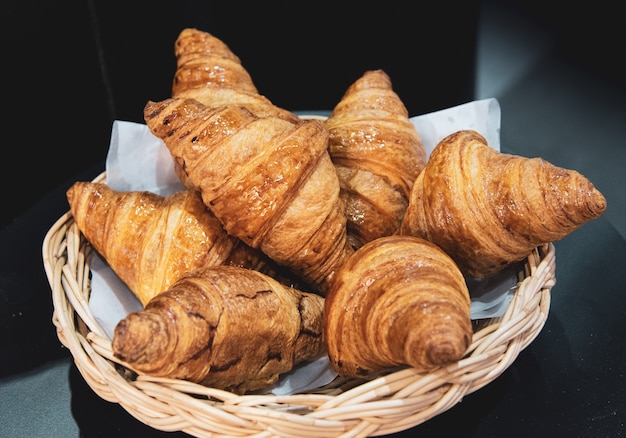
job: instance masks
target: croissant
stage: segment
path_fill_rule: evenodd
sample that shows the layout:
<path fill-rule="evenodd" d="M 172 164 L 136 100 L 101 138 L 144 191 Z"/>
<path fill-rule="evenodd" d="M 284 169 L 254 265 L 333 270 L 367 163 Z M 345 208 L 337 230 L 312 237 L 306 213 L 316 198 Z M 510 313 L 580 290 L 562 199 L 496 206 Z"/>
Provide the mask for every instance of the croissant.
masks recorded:
<path fill-rule="evenodd" d="M 367 378 L 377 373 L 387 371 L 399 366 L 411 366 L 423 372 L 457 361 L 464 356 L 472 338 L 469 292 L 462 274 L 452 259 L 433 243 L 416 237 L 395 235 L 379 238 L 360 247 L 340 270 L 333 285 L 326 295 L 324 314 L 324 337 L 330 362 L 334 370 L 343 377 Z"/>
<path fill-rule="evenodd" d="M 346 206 L 348 237 L 355 248 L 376 238 L 394 234 L 399 228 L 407 206 L 412 184 L 425 164 L 426 154 L 419 134 L 409 119 L 407 109 L 397 94 L 393 91 L 390 77 L 382 70 L 369 70 L 349 87 L 326 121 L 326 125 L 329 132 L 329 152 L 337 171 L 341 187 L 340 195 Z"/>
<path fill-rule="evenodd" d="M 229 234 L 238 237 L 251 247 L 259 249 L 278 264 L 291 270 L 319 293 L 325 294 L 337 269 L 353 251 L 347 240 L 345 208 L 339 196 L 340 187 L 337 175 L 327 150 L 328 133 L 320 120 L 301 120 L 297 125 L 275 117 L 259 118 L 245 108 L 236 106 L 208 107 L 192 99 L 170 98 L 160 102 L 149 101 L 145 106 L 144 115 L 147 125 L 154 134 L 163 140 L 187 180 L 201 191 L 203 201 L 210 208 Z"/>
<path fill-rule="evenodd" d="M 281 374 L 292 370 L 294 366 L 319 357 L 326 351 L 323 341 L 323 298 L 316 294 L 304 292 L 283 285 L 263 273 L 234 266 L 201 267 L 184 275 L 167 290 L 156 296 L 140 311 L 129 314 L 116 325 L 112 344 L 113 354 L 138 372 L 154 376 L 182 379 L 239 393 L 261 389 L 275 382 Z"/>
<path fill-rule="evenodd" d="M 558 167 L 540 158 L 529 158 L 501 153 L 488 146 L 484 137 L 472 130 L 462 130 L 447 136 L 434 149 L 426 166 L 413 185 L 410 201 L 399 233 L 422 237 L 435 243 L 451 255 L 466 276 L 481 278 L 486 277 L 513 263 L 526 258 L 532 249 L 542 244 L 557 241 L 586 223 L 601 216 L 606 209 L 606 200 L 588 179 L 576 171 Z"/>
<path fill-rule="evenodd" d="M 181 32 L 175 42 L 175 54 L 177 62 L 177 66 L 172 86 L 172 97 L 187 98 L 193 98 L 210 107 L 232 104 L 244 106 L 260 117 L 274 116 L 293 122 L 297 122 L 299 118 L 296 114 L 276 106 L 266 97 L 260 94 L 255 86 L 249 73 L 243 66 L 240 60 L 225 43 L 210 33 L 192 28 L 185 28 Z"/>
<path fill-rule="evenodd" d="M 186 272 L 206 265 L 226 264 L 258 270 L 272 276 L 286 284 L 303 287 L 294 276 L 279 267 L 260 251 L 249 247 L 235 237 L 228 235 L 214 215 L 207 209 L 198 193 L 186 190 L 164 197 L 149 192 L 137 191 L 125 192 L 113 190 L 103 183 L 77 181 L 67 190 L 66 194 L 74 220 L 84 236 L 140 301 L 144 305 L 157 294 L 165 290 Z"/>

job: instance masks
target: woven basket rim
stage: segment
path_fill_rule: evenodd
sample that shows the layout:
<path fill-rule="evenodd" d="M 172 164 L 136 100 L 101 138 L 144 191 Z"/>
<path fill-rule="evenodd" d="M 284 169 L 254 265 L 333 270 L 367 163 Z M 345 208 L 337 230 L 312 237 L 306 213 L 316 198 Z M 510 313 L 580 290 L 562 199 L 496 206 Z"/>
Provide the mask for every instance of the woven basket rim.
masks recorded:
<path fill-rule="evenodd" d="M 89 309 L 91 247 L 74 223 L 69 210 L 55 222 L 46 234 L 42 248 L 44 267 L 52 291 L 53 307 L 52 319 L 60 342 L 70 350 L 79 371 L 89 386 L 102 399 L 119 404 L 134 417 L 148 426 L 164 431 L 182 431 L 193 436 L 288 436 L 311 437 L 348 435 L 358 437 L 385 435 L 402 431 L 420 424 L 453 407 L 466 395 L 476 391 L 491 382 L 504 372 L 541 331 L 548 317 L 551 290 L 555 283 L 555 246 L 551 243 L 536 248 L 520 266 L 518 286 L 505 314 L 501 317 L 482 320 L 476 325 L 472 343 L 465 357 L 457 362 L 427 373 L 420 373 L 411 368 L 402 368 L 368 381 L 338 378 L 331 384 L 310 393 L 288 395 L 258 394 L 241 395 L 180 380 L 138 376 L 113 356 L 109 339 Z M 92 181 L 106 181 L 104 172 Z"/>

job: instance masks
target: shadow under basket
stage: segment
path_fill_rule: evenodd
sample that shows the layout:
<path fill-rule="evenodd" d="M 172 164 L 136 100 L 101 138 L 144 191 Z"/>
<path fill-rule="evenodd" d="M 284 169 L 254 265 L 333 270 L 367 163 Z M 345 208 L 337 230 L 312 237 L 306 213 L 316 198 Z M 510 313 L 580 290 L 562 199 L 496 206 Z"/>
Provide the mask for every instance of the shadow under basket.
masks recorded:
<path fill-rule="evenodd" d="M 399 369 L 371 380 L 338 379 L 311 392 L 287 395 L 257 394 L 240 395 L 186 381 L 137 375 L 113 356 L 110 340 L 89 309 L 91 247 L 74 223 L 72 215 L 68 212 L 57 220 L 45 236 L 42 249 L 45 271 L 51 287 L 54 308 L 53 319 L 60 342 L 72 352 L 76 366 L 92 390 L 104 400 L 119 404 L 133 416 L 150 427 L 164 431 L 182 431 L 193 436 L 318 437 L 346 436 L 359 437 L 384 435 L 402 431 L 422 423 L 453 407 L 466 395 L 478 390 L 500 376 L 541 331 L 549 314 L 550 292 L 555 283 L 555 249 L 552 243 L 535 249 L 519 267 L 517 288 L 504 316 L 475 321 L 472 343 L 463 359 L 425 374 L 410 368 Z M 105 181 L 104 173 L 93 181 Z"/>

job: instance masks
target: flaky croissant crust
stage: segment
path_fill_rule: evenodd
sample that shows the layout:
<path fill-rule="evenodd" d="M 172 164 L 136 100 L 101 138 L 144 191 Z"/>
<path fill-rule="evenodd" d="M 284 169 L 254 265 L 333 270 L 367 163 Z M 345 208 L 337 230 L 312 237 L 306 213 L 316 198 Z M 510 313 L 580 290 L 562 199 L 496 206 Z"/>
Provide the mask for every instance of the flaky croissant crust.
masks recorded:
<path fill-rule="evenodd" d="M 172 85 L 172 97 L 183 98 L 193 98 L 210 107 L 215 107 L 225 105 L 237 105 L 244 106 L 257 116 L 264 117 L 275 116 L 295 123 L 299 121 L 299 117 L 294 113 L 276 106 L 267 98 L 259 93 L 248 72 L 244 67 L 239 59 L 225 43 L 210 33 L 193 28 L 186 28 L 181 31 L 175 43 L 175 54 L 177 61 L 177 66 Z"/>
<path fill-rule="evenodd" d="M 482 278 L 495 273 L 512 263 L 522 260 L 537 246 L 559 240 L 586 223 L 602 215 L 606 209 L 606 199 L 591 182 L 577 171 L 558 167 L 540 158 L 528 158 L 499 152 L 488 146 L 484 137 L 472 130 L 462 130 L 447 136 L 434 149 L 426 166 L 415 182 L 400 233 L 423 237 L 437 244 L 453 257 L 467 276 Z"/>
<path fill-rule="evenodd" d="M 186 274 L 168 289 L 151 300 L 143 310 L 131 313 L 117 324 L 111 346 L 115 355 L 139 372 L 155 376 L 184 379 L 209 386 L 241 393 L 263 388 L 275 382 L 281 374 L 291 371 L 295 365 L 320 357 L 325 351 L 322 329 L 323 298 L 316 294 L 308 293 L 284 286 L 268 276 L 256 271 L 230 266 L 218 266 L 197 269 Z"/>
<path fill-rule="evenodd" d="M 259 93 L 250 75 L 242 65 L 240 60 L 223 41 L 207 33 L 194 28 L 185 28 L 179 35 L 175 43 L 174 51 L 177 61 L 177 70 L 173 79 L 172 94 L 176 95 L 180 90 L 204 86 L 208 84 L 226 85 L 252 93 Z"/>
<path fill-rule="evenodd" d="M 420 370 L 429 370 L 461 359 L 468 348 L 472 335 L 469 292 L 463 276 L 453 260 L 439 248 L 426 240 L 410 236 L 390 236 L 377 239 L 359 248 L 338 273 L 335 282 L 326 297 L 324 313 L 324 330 L 328 353 L 333 368 L 342 376 L 364 378 L 381 371 L 387 371 L 399 366 L 411 366 Z"/>
<path fill-rule="evenodd" d="M 393 90 L 390 77 L 381 69 L 367 71 L 350 86 L 325 122 L 329 132 L 329 153 L 337 171 L 341 187 L 340 195 L 345 204 L 348 223 L 348 237 L 355 248 L 376 238 L 394 234 L 399 228 L 407 206 L 412 184 L 425 164 L 425 151 L 418 132 L 409 119 L 408 112 L 400 98 Z"/>
<path fill-rule="evenodd" d="M 189 270 L 211 263 L 217 264 L 228 258 L 237 242 L 226 234 L 216 218 L 209 213 L 198 194 L 190 191 L 181 191 L 166 198 L 147 191 L 127 192 L 113 190 L 103 183 L 83 182 L 78 181 L 67 190 L 67 197 L 74 220 L 91 245 L 102 255 L 114 271 L 128 286 L 144 305 L 153 296 L 169 287 L 176 279 Z"/>
<path fill-rule="evenodd" d="M 77 181 L 67 190 L 67 197 L 74 220 L 85 237 L 106 261 L 112 269 L 144 305 L 152 298 L 168 288 L 184 274 L 197 268 L 224 264 L 254 269 L 274 277 L 284 284 L 308 288 L 296 277 L 277 265 L 259 250 L 247 246 L 239 239 L 226 233 L 221 224 L 205 205 L 197 191 L 183 190 L 165 197 L 146 191 L 117 191 L 102 183 Z"/>
<path fill-rule="evenodd" d="M 383 70 L 368 70 L 349 87 L 326 121 L 326 125 L 329 131 L 329 150 L 334 163 L 354 168 L 361 168 L 389 179 L 392 185 L 399 187 L 408 198 L 411 186 L 426 162 L 426 154 L 419 134 L 409 118 L 408 112 L 401 99 L 393 90 L 390 78 Z"/>
<path fill-rule="evenodd" d="M 146 123 L 155 135 L 163 140 L 189 183 L 200 190 L 204 202 L 221 222 L 229 234 L 236 236 L 252 247 L 258 248 L 277 263 L 290 269 L 322 293 L 329 287 L 336 269 L 351 251 L 346 239 L 346 221 L 343 204 L 339 198 L 339 182 L 327 149 L 328 133 L 320 120 L 303 120 L 295 124 L 276 117 L 259 118 L 244 107 L 234 106 L 208 107 L 193 99 L 170 98 L 159 102 L 147 102 L 144 113 Z"/>

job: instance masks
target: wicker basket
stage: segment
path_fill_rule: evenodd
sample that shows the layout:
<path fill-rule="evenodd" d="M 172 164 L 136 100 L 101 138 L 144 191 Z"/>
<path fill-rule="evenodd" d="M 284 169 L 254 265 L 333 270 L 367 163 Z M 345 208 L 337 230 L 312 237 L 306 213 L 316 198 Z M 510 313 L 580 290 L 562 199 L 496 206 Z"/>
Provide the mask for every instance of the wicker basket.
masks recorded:
<path fill-rule="evenodd" d="M 465 396 L 479 389 L 497 378 L 537 336 L 543 327 L 548 315 L 551 289 L 555 283 L 555 248 L 551 243 L 535 250 L 519 268 L 519 284 L 503 317 L 476 321 L 473 341 L 466 356 L 458 362 L 425 374 L 409 368 L 398 370 L 368 381 L 338 378 L 330 384 L 313 392 L 283 396 L 271 395 L 240 395 L 184 381 L 136 375 L 121 364 L 112 354 L 111 341 L 96 321 L 89 308 L 91 247 L 75 225 L 69 212 L 57 220 L 45 237 L 42 250 L 45 270 L 51 287 L 54 307 L 53 320 L 60 340 L 72 353 L 76 366 L 90 387 L 104 400 L 121 404 L 133 417 L 154 428 L 165 431 L 183 431 L 193 436 L 318 437 L 344 436 L 357 437 L 390 434 L 416 426 L 451 408 Z M 104 172 L 94 181 L 105 181 Z"/>

